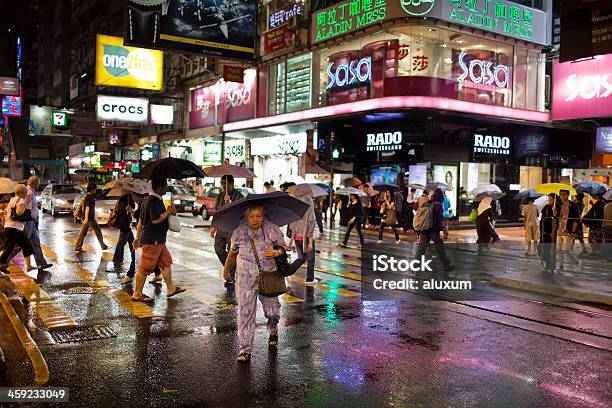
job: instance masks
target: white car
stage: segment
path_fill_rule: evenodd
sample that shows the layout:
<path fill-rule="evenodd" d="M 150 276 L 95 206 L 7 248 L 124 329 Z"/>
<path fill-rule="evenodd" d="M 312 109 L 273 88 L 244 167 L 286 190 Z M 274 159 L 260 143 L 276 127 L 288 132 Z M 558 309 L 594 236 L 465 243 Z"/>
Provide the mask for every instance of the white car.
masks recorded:
<path fill-rule="evenodd" d="M 41 211 L 50 213 L 53 216 L 60 213 L 70 213 L 73 209 L 73 203 L 75 199 L 82 191 L 80 186 L 68 184 L 48 184 L 43 190 L 40 197 L 40 203 Z"/>
<path fill-rule="evenodd" d="M 107 225 L 112 211 L 117 203 L 119 197 L 107 197 L 106 194 L 108 192 L 102 192 L 98 190 L 95 196 L 96 203 L 95 218 L 98 224 L 102 226 Z M 87 193 L 83 192 L 74 200 L 73 211 L 79 206 L 85 194 Z M 76 219 L 74 220 L 80 222 L 80 220 Z"/>

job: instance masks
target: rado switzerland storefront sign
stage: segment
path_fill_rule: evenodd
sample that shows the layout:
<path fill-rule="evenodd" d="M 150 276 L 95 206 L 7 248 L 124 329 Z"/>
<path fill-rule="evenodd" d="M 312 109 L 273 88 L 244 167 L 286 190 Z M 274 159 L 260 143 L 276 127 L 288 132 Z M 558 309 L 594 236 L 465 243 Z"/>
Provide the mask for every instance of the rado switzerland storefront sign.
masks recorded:
<path fill-rule="evenodd" d="M 511 138 L 506 136 L 497 136 L 474 134 L 473 153 L 478 154 L 498 155 L 509 156 L 511 153 Z"/>
<path fill-rule="evenodd" d="M 397 131 L 393 132 L 368 133 L 366 136 L 366 152 L 393 151 L 397 151 L 402 149 L 403 136 L 401 131 Z"/>

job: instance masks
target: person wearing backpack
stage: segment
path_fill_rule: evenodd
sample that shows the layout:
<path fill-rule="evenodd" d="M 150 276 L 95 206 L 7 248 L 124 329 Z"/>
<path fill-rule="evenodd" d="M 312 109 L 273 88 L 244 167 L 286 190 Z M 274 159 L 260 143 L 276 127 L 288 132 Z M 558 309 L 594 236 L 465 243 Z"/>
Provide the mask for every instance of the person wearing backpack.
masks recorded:
<path fill-rule="evenodd" d="M 0 272 L 9 273 L 8 267 L 12 258 L 15 254 L 13 249 L 18 245 L 22 252 L 26 265 L 26 269 L 30 269 L 30 256 L 33 255 L 33 248 L 25 232 L 27 222 L 31 220 L 26 204 L 27 191 L 26 186 L 22 184 L 17 184 L 14 191 L 15 196 L 11 198 L 7 207 L 4 226 L 4 232 L 6 240 L 0 259 Z"/>
<path fill-rule="evenodd" d="M 419 234 L 418 244 L 415 259 L 419 259 L 426 254 L 430 241 L 433 241 L 437 253 L 443 266 L 444 272 L 449 272 L 454 270 L 454 266 L 451 262 L 446 253 L 443 240 L 440 236 L 444 229 L 444 216 L 442 203 L 444 199 L 444 194 L 441 189 L 437 188 L 433 193 L 431 200 L 423 204 L 417 211 L 414 218 L 413 227 Z"/>
<path fill-rule="evenodd" d="M 128 244 L 132 257 L 130 266 L 130 270 L 135 270 L 135 261 L 133 244 L 134 238 L 131 226 L 132 222 L 132 212 L 135 208 L 135 205 L 130 193 L 120 197 L 116 204 L 111 217 L 115 219 L 112 226 L 119 228 L 119 237 L 113 258 L 114 270 L 119 271 L 123 262 L 125 245 Z"/>

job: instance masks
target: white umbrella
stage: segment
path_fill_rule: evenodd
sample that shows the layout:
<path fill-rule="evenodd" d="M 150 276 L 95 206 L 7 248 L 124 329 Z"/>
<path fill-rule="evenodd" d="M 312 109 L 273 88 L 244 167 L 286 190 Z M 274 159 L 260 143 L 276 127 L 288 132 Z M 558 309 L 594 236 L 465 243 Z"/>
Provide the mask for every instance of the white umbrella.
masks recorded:
<path fill-rule="evenodd" d="M 445 183 L 438 182 L 434 182 L 432 183 L 428 183 L 426 187 L 427 190 L 434 190 L 439 188 L 440 189 L 443 191 L 452 191 L 452 187 Z"/>
<path fill-rule="evenodd" d="M 476 196 L 487 193 L 503 193 L 502 191 L 497 185 L 493 184 L 481 183 L 483 184 L 478 184 L 478 185 L 474 190 L 470 191 L 469 195 Z"/>
<path fill-rule="evenodd" d="M 534 203 L 540 211 L 541 211 L 548 202 L 548 196 L 546 195 L 539 197 L 534 201 Z"/>
<path fill-rule="evenodd" d="M 221 177 L 225 175 L 231 175 L 235 178 L 239 178 L 252 179 L 256 177 L 252 171 L 247 168 L 229 164 L 225 163 L 221 165 L 213 166 L 204 168 L 204 171 L 208 177 Z"/>
<path fill-rule="evenodd" d="M 293 195 L 305 196 L 316 197 L 321 196 L 325 196 L 328 194 L 326 190 L 315 184 L 309 183 L 301 183 L 303 184 L 298 184 L 294 186 L 289 187 L 287 192 Z"/>
<path fill-rule="evenodd" d="M 129 194 L 129 191 L 119 188 L 112 188 L 106 195 L 106 197 L 117 197 Z"/>
<path fill-rule="evenodd" d="M 14 191 L 15 187 L 18 183 L 8 178 L 0 178 L 0 194 L 10 194 L 14 193 Z"/>
<path fill-rule="evenodd" d="M 336 194 L 341 195 L 349 195 L 354 194 L 358 196 L 368 196 L 368 193 L 353 187 L 346 187 L 336 191 Z"/>
<path fill-rule="evenodd" d="M 116 184 L 112 187 L 125 190 L 139 194 L 147 194 L 152 191 L 151 182 L 146 180 L 140 179 L 126 178 L 116 180 Z"/>

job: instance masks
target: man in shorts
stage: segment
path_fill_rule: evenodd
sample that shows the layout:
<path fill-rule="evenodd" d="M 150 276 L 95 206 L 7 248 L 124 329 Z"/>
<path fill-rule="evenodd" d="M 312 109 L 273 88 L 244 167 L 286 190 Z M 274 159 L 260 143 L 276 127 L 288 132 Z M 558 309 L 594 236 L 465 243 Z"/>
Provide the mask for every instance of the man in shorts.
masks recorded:
<path fill-rule="evenodd" d="M 132 297 L 132 301 L 153 302 L 152 298 L 145 295 L 142 292 L 147 275 L 153 273 L 156 266 L 160 267 L 162 277 L 166 283 L 168 299 L 186 290 L 173 284 L 171 272 L 172 257 L 166 246 L 166 239 L 169 226 L 168 218 L 176 213 L 175 207 L 171 205 L 166 209 L 163 202 L 162 197 L 166 192 L 167 185 L 165 180 L 155 179 L 152 182 L 152 192 L 142 201 L 140 215 L 137 230 L 137 239 L 134 244 L 134 248 L 142 247 L 141 261 L 136 276 L 136 283 Z"/>

